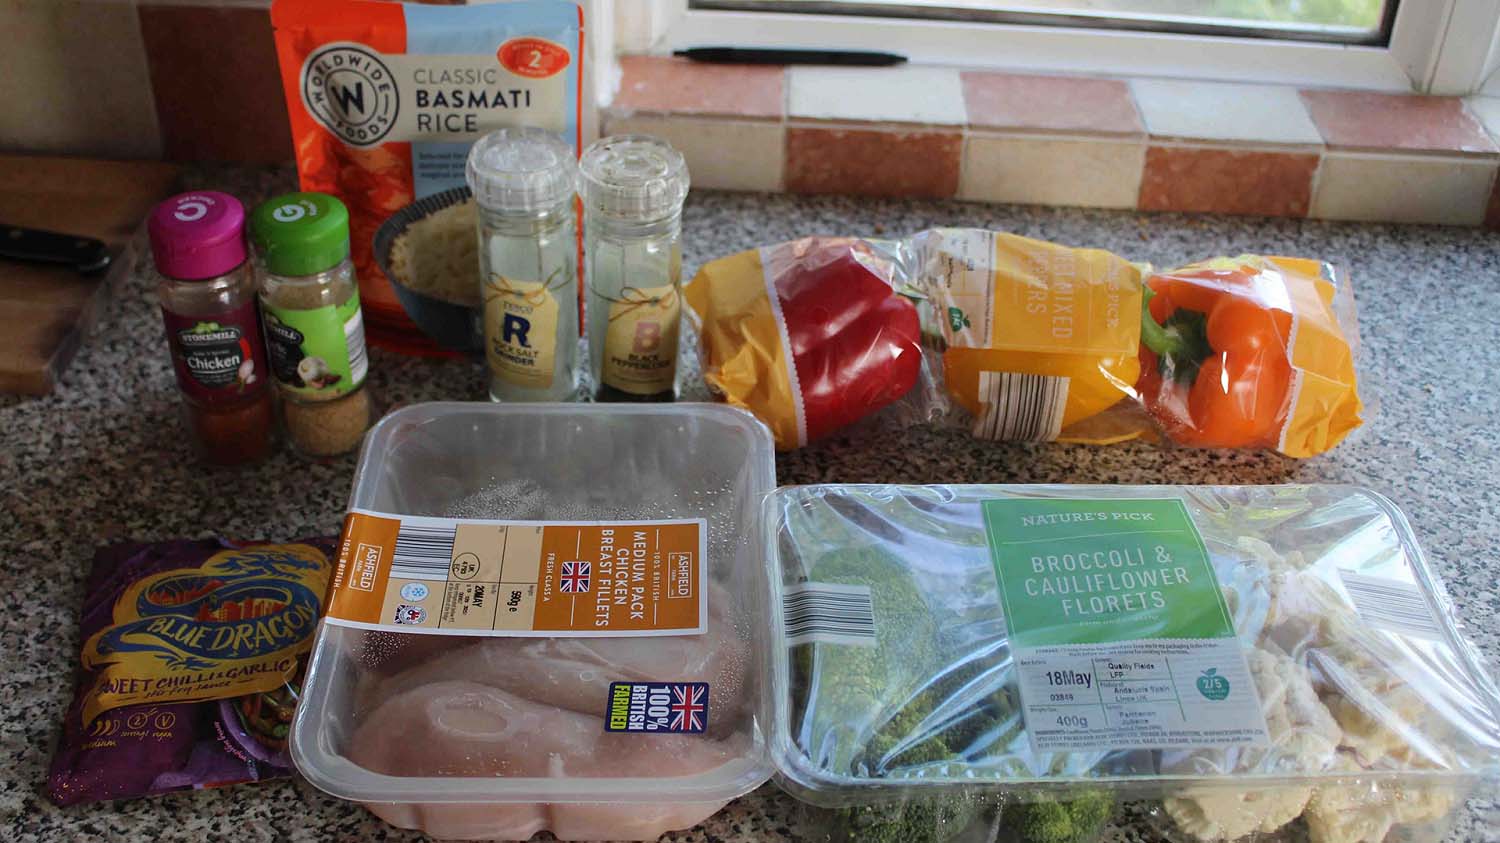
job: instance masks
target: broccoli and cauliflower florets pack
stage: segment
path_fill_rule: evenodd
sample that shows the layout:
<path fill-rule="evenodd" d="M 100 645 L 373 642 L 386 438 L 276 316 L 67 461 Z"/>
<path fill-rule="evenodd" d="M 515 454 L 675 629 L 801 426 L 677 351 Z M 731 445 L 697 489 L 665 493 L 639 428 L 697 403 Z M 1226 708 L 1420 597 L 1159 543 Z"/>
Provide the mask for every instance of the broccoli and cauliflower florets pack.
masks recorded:
<path fill-rule="evenodd" d="M 781 556 L 797 565 L 790 579 L 868 587 L 875 618 L 875 640 L 864 643 L 802 643 L 791 650 L 792 729 L 804 763 L 835 788 L 902 794 L 842 809 L 846 826 L 865 830 L 849 839 L 943 841 L 988 819 L 994 836 L 1025 843 L 1088 843 L 1113 811 L 1117 797 L 1138 798 L 1145 778 L 1161 783 L 1157 797 L 1171 837 L 1214 843 L 1293 832 L 1313 843 L 1382 843 L 1394 827 L 1427 823 L 1446 817 L 1462 793 L 1460 783 L 1427 774 L 1469 772 L 1483 746 L 1453 749 L 1458 734 L 1476 731 L 1429 698 L 1433 676 L 1410 640 L 1370 626 L 1340 589 L 1334 537 L 1317 547 L 1303 538 L 1327 487 L 1308 487 L 1309 500 L 1288 499 L 1282 490 L 1236 490 L 1275 496 L 1270 517 L 1234 519 L 1220 499 L 1198 523 L 1224 591 L 1265 718 L 1270 743 L 1251 747 L 1037 754 L 1031 751 L 974 487 L 823 490 L 814 487 L 782 512 Z M 1076 781 L 1077 788 L 1029 792 L 1023 783 L 1052 780 Z"/>

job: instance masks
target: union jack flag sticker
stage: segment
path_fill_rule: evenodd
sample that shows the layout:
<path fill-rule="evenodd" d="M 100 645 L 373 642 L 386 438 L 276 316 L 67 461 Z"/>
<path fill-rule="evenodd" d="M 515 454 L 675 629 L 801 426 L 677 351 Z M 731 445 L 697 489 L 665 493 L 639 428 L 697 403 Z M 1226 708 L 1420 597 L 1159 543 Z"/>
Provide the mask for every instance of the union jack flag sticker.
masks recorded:
<path fill-rule="evenodd" d="M 705 717 L 707 709 L 707 685 L 703 683 L 671 684 L 672 701 L 670 705 L 671 716 L 669 727 L 672 731 L 683 732 L 702 732 L 705 728 Z"/>
<path fill-rule="evenodd" d="M 660 733 L 701 733 L 705 731 L 708 718 L 709 684 L 700 682 L 612 682 L 609 691 L 609 700 L 605 714 L 605 729 L 609 732 Z"/>
<path fill-rule="evenodd" d="M 591 573 L 591 563 L 586 561 L 569 561 L 562 564 L 559 589 L 564 593 L 583 593 L 590 591 Z"/>

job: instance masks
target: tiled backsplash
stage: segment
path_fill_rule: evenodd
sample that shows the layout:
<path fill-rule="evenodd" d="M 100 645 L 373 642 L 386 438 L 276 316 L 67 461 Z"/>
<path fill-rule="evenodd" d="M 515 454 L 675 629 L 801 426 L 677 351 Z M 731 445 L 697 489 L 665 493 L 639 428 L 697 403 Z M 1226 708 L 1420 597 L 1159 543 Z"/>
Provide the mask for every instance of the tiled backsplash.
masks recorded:
<path fill-rule="evenodd" d="M 651 127 L 660 133 L 699 136 L 723 125 L 727 145 L 704 143 L 685 151 L 696 186 L 875 195 L 953 197 L 967 200 L 1322 218 L 1500 226 L 1499 149 L 1489 133 L 1500 135 L 1500 100 L 1414 96 L 1221 83 L 1052 77 L 925 67 L 873 69 L 792 68 L 785 71 L 696 65 L 674 58 L 634 57 L 623 61 L 622 94 L 604 116 L 605 131 Z M 767 109 L 767 99 L 782 90 L 783 109 Z M 779 155 L 766 154 L 760 144 L 779 140 Z M 704 87 L 712 87 L 715 107 L 706 109 Z M 734 110 L 737 102 L 755 102 L 754 109 Z M 676 129 L 689 114 L 694 127 Z"/>
<path fill-rule="evenodd" d="M 602 120 L 606 132 L 638 131 L 661 135 L 683 150 L 699 188 L 958 198 L 979 201 L 1500 226 L 1500 146 L 1500 99 L 1431 97 L 1220 83 L 1058 77 L 914 66 L 881 69 L 710 65 L 663 57 L 625 56 L 619 92 Z M 0 29 L 16 35 L 0 58 L 0 149 L 124 158 L 261 162 L 290 162 L 292 150 L 266 3 L 110 2 L 95 0 L 0 0 Z"/>

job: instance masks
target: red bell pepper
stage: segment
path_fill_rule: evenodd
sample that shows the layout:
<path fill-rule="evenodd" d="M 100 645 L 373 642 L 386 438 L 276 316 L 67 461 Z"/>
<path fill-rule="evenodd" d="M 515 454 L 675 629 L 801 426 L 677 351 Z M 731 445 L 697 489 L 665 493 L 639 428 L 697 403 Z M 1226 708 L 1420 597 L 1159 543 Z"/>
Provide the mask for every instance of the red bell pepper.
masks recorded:
<path fill-rule="evenodd" d="M 818 245 L 803 254 L 774 281 L 801 396 L 807 441 L 811 441 L 861 419 L 901 398 L 916 384 L 922 364 L 920 321 L 916 307 L 860 259 L 861 244 L 837 241 Z"/>

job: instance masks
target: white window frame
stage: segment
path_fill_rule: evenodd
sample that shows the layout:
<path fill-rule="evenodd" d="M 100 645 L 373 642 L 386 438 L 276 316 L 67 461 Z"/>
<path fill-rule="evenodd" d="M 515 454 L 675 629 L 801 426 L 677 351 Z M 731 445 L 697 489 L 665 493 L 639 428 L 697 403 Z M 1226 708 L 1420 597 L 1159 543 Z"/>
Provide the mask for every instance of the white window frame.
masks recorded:
<path fill-rule="evenodd" d="M 1495 72 L 1500 55 L 1500 0 L 1403 0 L 1398 7 L 1388 47 L 1083 28 L 1016 25 L 837 15 L 689 9 L 687 0 L 628 0 L 615 5 L 617 47 L 624 53 L 659 53 L 687 47 L 715 45 L 887 50 L 904 54 L 914 63 L 1059 73 L 1171 77 L 1465 95 L 1480 90 Z"/>

